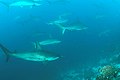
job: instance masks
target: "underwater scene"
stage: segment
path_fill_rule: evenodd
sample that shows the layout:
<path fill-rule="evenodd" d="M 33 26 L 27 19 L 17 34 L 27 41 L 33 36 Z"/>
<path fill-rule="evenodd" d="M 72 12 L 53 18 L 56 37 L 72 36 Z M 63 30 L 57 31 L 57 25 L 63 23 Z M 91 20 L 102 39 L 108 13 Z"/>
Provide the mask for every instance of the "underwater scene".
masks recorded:
<path fill-rule="evenodd" d="M 0 0 L 0 80 L 120 80 L 120 0 Z"/>

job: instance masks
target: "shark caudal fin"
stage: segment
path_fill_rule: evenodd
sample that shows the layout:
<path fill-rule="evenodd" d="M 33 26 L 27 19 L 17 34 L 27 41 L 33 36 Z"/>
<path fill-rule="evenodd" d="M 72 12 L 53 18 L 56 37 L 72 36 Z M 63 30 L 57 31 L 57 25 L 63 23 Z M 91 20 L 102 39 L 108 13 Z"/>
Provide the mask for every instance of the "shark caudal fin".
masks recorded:
<path fill-rule="evenodd" d="M 0 1 L 0 4 L 2 4 L 6 7 L 7 7 L 8 12 L 10 8 L 9 4 L 5 3 L 7 2 Z"/>
<path fill-rule="evenodd" d="M 65 33 L 66 29 L 64 27 L 62 30 L 62 35 Z"/>
<path fill-rule="evenodd" d="M 41 51 L 41 47 L 39 42 L 37 41 L 35 42 L 33 42 L 35 50 L 36 51 Z"/>
<path fill-rule="evenodd" d="M 7 63 L 9 59 L 9 53 L 13 53 L 10 51 L 5 47 L 1 44 L 0 43 L 0 47 L 5 54 L 6 55 L 6 59 Z"/>
<path fill-rule="evenodd" d="M 56 23 L 54 24 L 59 27 L 61 30 L 62 28 L 62 35 L 65 33 L 66 29 L 62 24 Z"/>

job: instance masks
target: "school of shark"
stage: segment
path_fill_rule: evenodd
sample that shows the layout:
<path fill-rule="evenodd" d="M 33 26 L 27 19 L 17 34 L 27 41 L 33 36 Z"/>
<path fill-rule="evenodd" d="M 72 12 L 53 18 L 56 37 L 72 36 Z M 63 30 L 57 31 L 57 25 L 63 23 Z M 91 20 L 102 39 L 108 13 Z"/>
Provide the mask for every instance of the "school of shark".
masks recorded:
<path fill-rule="evenodd" d="M 58 59 L 61 58 L 62 55 L 58 54 L 60 55 L 47 51 L 48 50 L 44 50 L 40 47 L 45 46 L 47 46 L 61 44 L 62 42 L 61 40 L 49 37 L 48 39 L 44 40 L 40 41 L 42 40 L 38 40 L 34 42 L 30 42 L 33 43 L 34 47 L 35 50 L 31 52 L 32 51 L 28 52 L 30 51 L 26 52 L 28 51 L 22 52 L 13 52 L 8 49 L 1 43 L 0 42 L 0 47 L 3 52 L 6 56 L 6 61 L 8 61 L 10 56 L 12 56 L 23 60 L 32 61 L 47 62 L 45 61 L 49 62 L 47 61 L 53 61 Z M 63 13 L 62 15 L 58 15 L 58 19 L 57 17 L 55 21 L 54 19 L 52 20 L 51 18 L 51 21 L 47 22 L 47 25 L 50 26 L 55 26 L 55 28 L 58 28 L 61 32 L 62 35 L 66 34 L 65 33 L 65 32 L 70 31 L 79 31 L 88 29 L 88 27 L 78 22 L 76 25 L 76 23 L 74 24 L 67 24 L 70 23 L 69 20 L 70 19 L 64 18 L 70 14 Z M 0 1 L 0 5 L 4 5 L 8 10 L 9 12 L 12 7 L 16 8 L 20 7 L 19 8 L 23 9 L 27 7 L 27 8 L 31 9 L 35 7 L 39 7 L 43 5 L 43 0 L 16 0 L 14 1 L 10 1 L 12 2 L 8 3 L 4 1 Z M 48 5 L 59 3 L 69 3 L 69 1 L 67 0 L 46 0 L 46 3 L 50 4 Z M 15 19 L 17 20 L 21 18 L 21 16 L 17 16 Z M 32 19 L 34 19 L 34 17 L 29 18 Z M 29 20 L 30 19 L 26 20 L 29 21 Z M 26 23 L 25 21 L 24 24 Z"/>
<path fill-rule="evenodd" d="M 37 80 L 48 80 L 46 78 L 50 76 L 49 80 L 53 80 L 51 75 L 52 73 L 56 80 L 120 80 L 120 51 L 119 22 L 120 12 L 118 6 L 120 3 L 119 0 L 111 0 L 107 0 L 111 2 L 109 3 L 103 4 L 105 0 L 88 0 L 88 4 L 86 0 L 0 0 L 0 9 L 1 7 L 0 14 L 0 38 L 0 58 L 2 55 L 3 62 L 7 66 L 12 58 L 14 64 L 16 61 L 19 65 L 19 61 L 23 64 L 25 60 L 27 66 L 24 70 L 29 67 L 30 62 L 30 68 L 27 70 L 31 69 L 31 62 L 37 64 L 36 63 L 40 65 L 40 74 L 36 73 L 39 71 L 35 65 L 36 72 L 32 71 L 35 76 L 33 76 L 35 79 L 21 79 L 22 76 L 20 75 L 20 80 L 35 80 L 39 77 L 41 78 Z M 6 76 L 6 74 L 1 72 L 4 66 L 3 64 L 0 70 L 0 73 Z M 109 4 L 114 2 L 115 9 Z M 47 63 L 47 66 L 45 66 L 41 63 Z M 95 4 L 94 1 L 100 1 Z M 105 7 L 107 4 L 107 7 L 103 9 L 103 5 Z M 42 64 L 45 69 L 41 68 Z M 25 73 L 21 75 L 27 76 Z M 118 1 L 119 3 L 115 4 L 116 1 Z M 8 73 L 11 73 L 7 68 Z M 6 79 L 1 79 L 1 75 L 0 77 L 1 80 L 5 80 Z M 16 79 L 9 79 L 12 80 L 18 80 Z M 60 70 L 60 73 L 56 72 Z M 15 74 L 14 77 L 18 77 Z M 84 4 L 80 3 L 83 1 Z M 52 66 L 55 62 L 54 67 Z M 47 75 L 43 73 L 44 71 Z M 31 76 L 28 74 L 29 78 Z M 46 77 L 43 79 L 41 77 Z M 41 76 L 42 73 L 44 76 Z M 25 71 L 21 71 L 22 73 Z M 60 77 L 60 79 L 57 78 Z M 50 69 L 50 74 L 49 72 Z"/>

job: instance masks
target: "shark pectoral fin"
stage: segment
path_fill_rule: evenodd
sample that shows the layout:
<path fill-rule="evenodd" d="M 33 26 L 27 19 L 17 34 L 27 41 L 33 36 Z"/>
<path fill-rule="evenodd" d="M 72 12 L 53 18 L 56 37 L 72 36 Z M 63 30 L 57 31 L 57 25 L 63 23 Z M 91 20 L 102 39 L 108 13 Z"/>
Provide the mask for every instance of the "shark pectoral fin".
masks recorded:
<path fill-rule="evenodd" d="M 36 5 L 32 5 L 31 7 L 30 5 L 30 9 L 34 8 L 32 7 Z"/>
<path fill-rule="evenodd" d="M 43 61 L 42 63 L 45 67 L 48 63 L 47 61 Z"/>
<path fill-rule="evenodd" d="M 36 43 L 34 42 L 32 42 L 33 45 L 36 50 Z"/>
<path fill-rule="evenodd" d="M 49 33 L 49 38 L 52 39 L 52 35 L 50 34 Z"/>
<path fill-rule="evenodd" d="M 38 3 L 35 3 L 29 7 L 32 8 L 38 5 L 36 4 Z"/>
<path fill-rule="evenodd" d="M 49 62 L 47 61 L 46 61 L 41 62 L 45 65 Z"/>
<path fill-rule="evenodd" d="M 8 62 L 10 58 L 10 56 L 8 55 L 6 55 L 6 62 Z"/>
<path fill-rule="evenodd" d="M 42 63 L 45 65 L 49 62 L 45 59 L 44 60 Z"/>
<path fill-rule="evenodd" d="M 12 53 L 17 53 L 17 50 L 16 50 Z"/>

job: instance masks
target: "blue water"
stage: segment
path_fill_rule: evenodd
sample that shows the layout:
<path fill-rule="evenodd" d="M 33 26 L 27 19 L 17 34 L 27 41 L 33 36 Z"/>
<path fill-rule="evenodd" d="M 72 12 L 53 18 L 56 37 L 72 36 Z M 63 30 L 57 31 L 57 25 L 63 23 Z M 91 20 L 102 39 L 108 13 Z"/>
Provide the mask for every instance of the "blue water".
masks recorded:
<path fill-rule="evenodd" d="M 51 34 L 53 38 L 58 39 L 62 41 L 60 44 L 55 45 L 43 46 L 44 49 L 62 55 L 63 57 L 55 61 L 47 62 L 48 63 L 39 62 L 35 62 L 27 61 L 13 57 L 11 56 L 8 62 L 6 62 L 4 53 L 0 50 L 0 80 L 66 80 L 60 77 L 66 71 L 71 69 L 78 68 L 82 70 L 83 67 L 87 67 L 89 66 L 96 65 L 101 58 L 104 57 L 110 56 L 118 53 L 114 53 L 115 48 L 120 46 L 120 13 L 120 1 L 118 0 L 67 0 L 62 0 L 53 0 L 55 1 L 49 0 L 52 2 L 48 4 L 47 0 L 43 0 L 41 6 L 32 8 L 26 7 L 20 8 L 22 7 L 10 7 L 8 12 L 7 7 L 1 3 L 0 6 L 0 43 L 4 45 L 12 51 L 16 50 L 17 52 L 22 51 L 32 51 L 34 47 L 33 46 L 31 42 L 44 40 L 49 38 L 49 34 Z M 54 26 L 48 25 L 47 23 L 53 20 L 57 19 L 58 16 L 67 13 L 71 13 L 66 18 L 70 19 L 70 22 L 74 22 L 78 20 L 83 24 L 87 26 L 89 28 L 88 29 L 80 31 L 66 31 L 64 35 L 61 34 L 61 30 L 58 28 Z M 8 3 L 8 4 L 14 2 L 11 0 L 12 1 L 3 0 L 3 2 Z M 108 32 L 104 33 L 104 32 L 108 30 Z"/>

